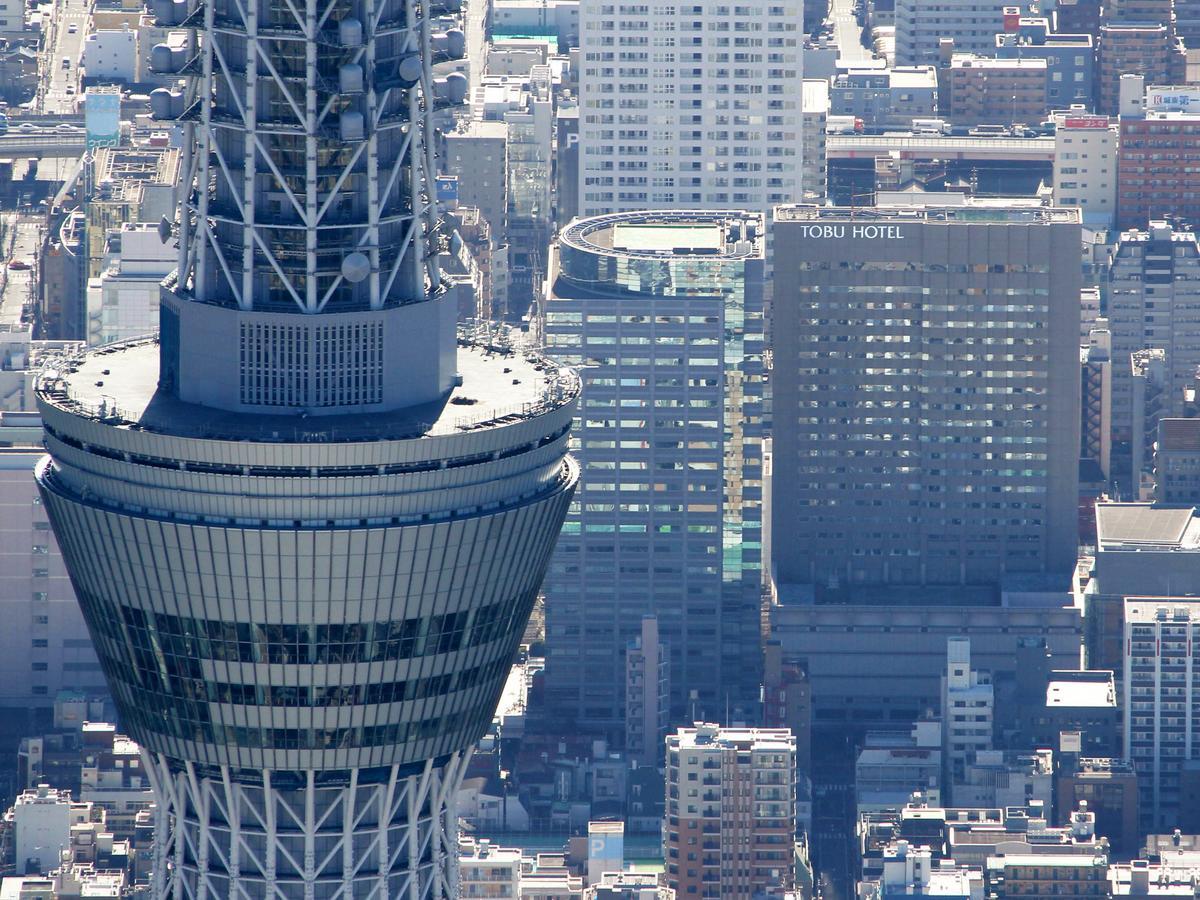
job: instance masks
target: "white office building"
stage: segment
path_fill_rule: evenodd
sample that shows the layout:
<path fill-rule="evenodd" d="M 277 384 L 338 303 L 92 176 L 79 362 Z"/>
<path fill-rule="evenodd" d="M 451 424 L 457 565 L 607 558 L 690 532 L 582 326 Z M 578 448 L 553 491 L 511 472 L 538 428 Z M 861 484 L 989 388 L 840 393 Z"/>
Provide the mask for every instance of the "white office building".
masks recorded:
<path fill-rule="evenodd" d="M 522 852 L 518 849 L 495 846 L 487 839 L 464 838 L 459 840 L 458 853 L 459 879 L 459 896 L 463 898 L 494 898 L 498 900 L 516 900 L 520 895 Z"/>
<path fill-rule="evenodd" d="M 978 754 L 991 749 L 993 739 L 994 693 L 989 675 L 971 669 L 971 644 L 967 637 L 958 637 L 947 640 L 947 666 L 943 684 L 942 704 L 943 724 L 943 755 L 951 781 L 950 789 L 953 794 L 954 783 L 964 779 L 967 768 L 976 761 Z"/>
<path fill-rule="evenodd" d="M 93 31 L 84 41 L 80 63 L 91 77 L 123 82 L 135 80 L 138 69 L 138 32 L 127 25 L 121 28 Z"/>
<path fill-rule="evenodd" d="M 580 215 L 658 208 L 735 208 L 767 213 L 776 204 L 800 199 L 800 132 L 803 95 L 801 0 L 743 0 L 735 4 L 694 0 L 690 4 L 589 2 L 580 4 Z"/>
<path fill-rule="evenodd" d="M 50 707 L 61 690 L 77 690 L 91 695 L 108 693 L 104 678 L 54 536 L 31 474 L 43 451 L 28 434 L 41 432 L 35 416 L 0 413 L 0 441 L 20 442 L 23 446 L 0 446 L 0 619 L 5 623 L 0 629 L 0 709 Z M 35 423 L 27 429 L 10 423 L 32 418 Z"/>
<path fill-rule="evenodd" d="M 827 191 L 827 127 L 830 108 L 830 84 L 828 79 L 805 78 L 803 85 L 802 126 L 801 187 L 805 202 L 824 203 Z"/>
<path fill-rule="evenodd" d="M 16 869 L 17 874 L 45 874 L 58 867 L 62 852 L 70 847 L 71 813 L 71 794 L 41 784 L 36 788 L 25 792 L 18 796 L 12 810 L 12 829 L 14 838 Z"/>
<path fill-rule="evenodd" d="M 1072 206 L 1080 209 L 1082 223 L 1085 227 L 1110 228 L 1114 221 L 1116 206 L 1118 129 L 1104 116 L 1082 115 L 1056 115 L 1055 150 L 1053 169 L 1053 202 L 1055 206 Z"/>
<path fill-rule="evenodd" d="M 145 223 L 128 223 L 110 233 L 104 268 L 99 276 L 89 280 L 87 296 L 88 320 L 88 344 L 100 345 L 148 334 L 158 329 L 160 283 L 177 265 L 177 251 L 174 246 L 161 240 L 156 225 Z"/>

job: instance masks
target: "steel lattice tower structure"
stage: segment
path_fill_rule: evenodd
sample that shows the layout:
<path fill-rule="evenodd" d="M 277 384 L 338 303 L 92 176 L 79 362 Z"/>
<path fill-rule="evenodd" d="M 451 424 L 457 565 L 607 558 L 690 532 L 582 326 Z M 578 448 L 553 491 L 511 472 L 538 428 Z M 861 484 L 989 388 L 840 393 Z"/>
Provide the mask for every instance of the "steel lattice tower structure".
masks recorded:
<path fill-rule="evenodd" d="M 430 75 L 437 54 L 461 52 L 461 33 L 434 33 L 433 11 L 421 0 L 170 0 L 156 10 L 161 23 L 194 29 L 186 42 L 154 48 L 154 66 L 186 76 L 186 87 L 153 94 L 154 114 L 183 122 L 188 158 L 176 223 L 163 222 L 163 240 L 178 240 L 179 268 L 162 286 L 161 335 L 89 351 L 42 373 L 38 391 L 49 453 L 35 475 L 125 727 L 139 743 L 158 802 L 153 889 L 154 900 L 347 900 L 454 897 L 457 873 L 453 799 L 471 749 L 491 720 L 579 474 L 566 446 L 579 381 L 489 326 L 458 327 L 438 273 L 439 228 L 431 190 L 433 108 L 462 99 L 462 82 Z"/>

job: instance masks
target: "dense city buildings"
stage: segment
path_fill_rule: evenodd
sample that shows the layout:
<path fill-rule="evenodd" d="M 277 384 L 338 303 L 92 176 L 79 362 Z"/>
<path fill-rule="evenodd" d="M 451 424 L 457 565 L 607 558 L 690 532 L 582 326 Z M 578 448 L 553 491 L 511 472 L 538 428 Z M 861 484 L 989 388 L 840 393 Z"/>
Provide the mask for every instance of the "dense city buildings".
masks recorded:
<path fill-rule="evenodd" d="M 732 900 L 749 900 L 770 885 L 788 889 L 796 823 L 796 773 L 794 737 L 786 730 L 723 727 L 713 724 L 699 724 L 668 736 L 666 780 L 668 801 L 664 829 L 666 883 L 681 897 L 720 898 Z"/>
<path fill-rule="evenodd" d="M 1145 459 L 1133 470 L 1134 444 L 1143 441 L 1143 429 L 1135 415 L 1135 381 L 1133 367 L 1127 362 L 1137 350 L 1161 350 L 1164 354 L 1165 374 L 1163 414 L 1179 418 L 1183 414 L 1185 389 L 1194 384 L 1200 359 L 1200 246 L 1194 233 L 1161 221 L 1152 221 L 1147 230 L 1130 230 L 1118 234 L 1108 267 L 1106 283 L 1108 328 L 1111 336 L 1112 378 L 1112 451 L 1121 481 L 1135 488 L 1141 471 L 1152 463 L 1152 457 Z"/>
<path fill-rule="evenodd" d="M 477 207 L 495 233 L 502 235 L 507 231 L 507 189 L 506 176 L 508 124 L 502 121 L 473 120 L 464 127 L 445 135 L 446 172 L 457 177 L 457 200 L 460 205 Z"/>
<path fill-rule="evenodd" d="M 881 871 L 878 880 L 864 883 L 861 889 L 863 900 L 879 900 L 899 896 L 929 896 L 958 898 L 962 900 L 982 900 L 984 893 L 983 872 L 963 866 L 954 866 L 952 860 L 939 862 L 936 867 L 933 863 L 933 851 L 928 847 L 911 845 L 906 841 L 883 850 Z"/>
<path fill-rule="evenodd" d="M 583 391 L 574 437 L 583 475 L 546 580 L 547 703 L 554 715 L 621 740 L 625 726 L 625 648 L 638 634 L 645 614 L 654 614 L 665 655 L 674 721 L 752 708 L 758 693 L 759 615 L 762 569 L 763 299 L 764 242 L 761 215 L 744 213 L 663 211 L 578 219 L 560 235 L 544 307 L 545 345 L 551 358 L 583 370 Z"/>
<path fill-rule="evenodd" d="M 1052 264 L 1080 253 L 1079 213 L 1026 201 L 953 199 L 956 195 L 928 195 L 915 203 L 907 193 L 897 205 L 861 209 L 792 207 L 777 210 L 775 296 L 773 511 L 773 550 L 776 581 L 816 585 L 994 584 L 1015 573 L 1069 573 L 1074 565 L 1079 421 L 1078 395 L 1079 267 Z"/>
<path fill-rule="evenodd" d="M 880 812 L 905 805 L 917 791 L 928 802 L 937 806 L 941 801 L 944 775 L 943 764 L 941 722 L 936 719 L 915 722 L 910 736 L 880 730 L 866 735 L 863 747 L 856 758 L 854 778 L 856 812 L 860 815 L 866 812 Z"/>
<path fill-rule="evenodd" d="M 1085 655 L 1089 669 L 1112 669 L 1120 679 L 1124 677 L 1125 636 L 1124 599 L 1131 596 L 1183 597 L 1193 592 L 1191 587 L 1200 577 L 1200 523 L 1192 506 L 1164 506 L 1148 503 L 1097 502 L 1096 507 L 1096 543 L 1093 556 L 1080 561 L 1087 575 L 1080 599 L 1085 611 Z"/>
<path fill-rule="evenodd" d="M 801 0 L 748 0 L 732 6 L 706 1 L 692 5 L 585 2 L 580 10 L 579 212 L 586 216 L 645 209 L 739 209 L 767 214 L 775 204 L 800 200 L 800 132 L 803 86 Z"/>
<path fill-rule="evenodd" d="M 127 223 L 110 232 L 103 270 L 97 277 L 89 279 L 87 293 L 88 332 L 86 337 L 90 345 L 105 344 L 149 334 L 158 328 L 159 284 L 176 267 L 176 250 L 162 241 L 157 226 L 149 223 Z"/>
<path fill-rule="evenodd" d="M 223 24 L 200 43 L 204 74 L 191 87 L 206 103 L 202 127 L 183 125 L 190 183 L 175 224 L 179 270 L 162 287 L 159 337 L 117 343 L 66 360 L 41 375 L 38 398 L 49 455 L 38 464 L 36 479 L 125 728 L 141 748 L 157 800 L 157 842 L 151 896 L 331 896 L 338 893 L 457 897 L 455 794 L 469 754 L 491 721 L 578 475 L 565 451 L 579 382 L 491 327 L 455 333 L 456 307 L 441 285 L 431 167 L 434 107 L 461 100 L 462 81 L 431 82 L 427 10 L 392 2 L 369 11 L 347 4 L 319 35 L 285 8 L 270 10 L 273 38 L 265 44 L 232 7 L 208 8 Z M 310 113 L 318 99 L 337 108 L 327 122 Z M 386 59 L 398 67 L 400 84 L 383 85 Z M 359 46 L 372 65 L 362 67 L 342 52 Z M 310 114 L 288 100 L 295 89 L 308 98 Z M 261 119 L 240 115 L 262 97 Z"/>
<path fill-rule="evenodd" d="M 1088 758 L 1114 757 L 1119 754 L 1120 714 L 1113 671 L 1107 670 L 1055 670 L 1046 684 L 1045 701 L 1040 710 L 1030 710 L 1028 745 L 1038 747 L 1061 748 L 1063 733 L 1078 734 L 1078 747 L 1074 752 Z"/>
<path fill-rule="evenodd" d="M 1139 835 L 1137 814 L 1139 801 L 1136 772 L 1128 760 L 1111 757 L 1081 757 L 1070 749 L 1061 753 L 1055 781 L 1055 792 L 1060 808 L 1078 809 L 1083 802 L 1096 819 L 1097 833 L 1105 836 L 1114 850 L 1121 854 L 1135 854 Z"/>
<path fill-rule="evenodd" d="M 819 602 L 811 586 L 777 585 L 767 614 L 770 637 L 779 644 L 782 663 L 804 669 L 813 726 L 904 727 L 940 706 L 941 678 L 945 671 L 947 640 L 966 634 L 971 637 L 972 655 L 978 670 L 990 672 L 994 681 L 1015 682 L 1018 672 L 1069 668 L 1078 665 L 1083 622 L 1065 589 L 1057 596 L 967 591 L 961 586 L 942 592 L 927 586 L 901 591 L 895 587 L 868 592 L 859 587 L 852 597 L 826 589 L 827 602 Z"/>
<path fill-rule="evenodd" d="M 1004 6 L 976 0 L 334 0 L 0 0 L 0 870 L 0 900 L 701 900 L 974 900 L 1196 896 L 1200 879 L 1200 764 L 1192 732 L 1192 629 L 1200 574 L 1200 250 L 1200 0 L 1071 0 Z"/>

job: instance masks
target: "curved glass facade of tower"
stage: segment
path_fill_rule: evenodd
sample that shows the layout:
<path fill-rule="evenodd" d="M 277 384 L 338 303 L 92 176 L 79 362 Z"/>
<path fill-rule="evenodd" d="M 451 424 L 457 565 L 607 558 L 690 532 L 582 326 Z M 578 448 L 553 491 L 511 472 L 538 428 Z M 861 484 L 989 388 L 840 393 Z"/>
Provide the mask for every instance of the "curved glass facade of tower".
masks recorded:
<path fill-rule="evenodd" d="M 42 374 L 38 392 L 49 454 L 37 468 L 38 483 L 125 727 L 141 746 L 158 802 L 154 898 L 419 898 L 455 896 L 454 798 L 470 750 L 489 724 L 577 481 L 566 443 L 579 387 L 575 375 L 513 345 L 503 330 L 457 328 L 437 268 L 436 212 L 430 200 L 430 113 L 441 95 L 429 72 L 435 37 L 427 9 L 412 0 L 346 0 L 298 5 L 285 0 L 213 1 L 192 9 L 182 25 L 197 25 L 182 121 L 189 136 L 187 174 L 176 225 L 180 268 L 162 287 L 161 336 L 105 346 Z"/>

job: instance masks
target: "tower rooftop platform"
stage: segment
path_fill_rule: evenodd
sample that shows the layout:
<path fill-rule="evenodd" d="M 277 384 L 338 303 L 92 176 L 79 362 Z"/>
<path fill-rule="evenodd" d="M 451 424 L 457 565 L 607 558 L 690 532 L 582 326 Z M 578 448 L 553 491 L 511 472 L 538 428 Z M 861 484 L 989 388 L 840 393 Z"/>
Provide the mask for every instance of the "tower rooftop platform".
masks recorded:
<path fill-rule="evenodd" d="M 533 352 L 516 346 L 501 332 L 460 328 L 457 357 L 460 383 L 440 402 L 382 412 L 311 416 L 301 411 L 276 415 L 227 411 L 182 401 L 159 389 L 159 345 L 155 335 L 95 349 L 55 364 L 43 372 L 40 383 L 42 398 L 63 411 L 132 430 L 213 440 L 292 443 L 299 442 L 351 442 L 408 439 L 486 429 L 534 417 L 572 400 L 578 389 L 577 376 Z"/>

